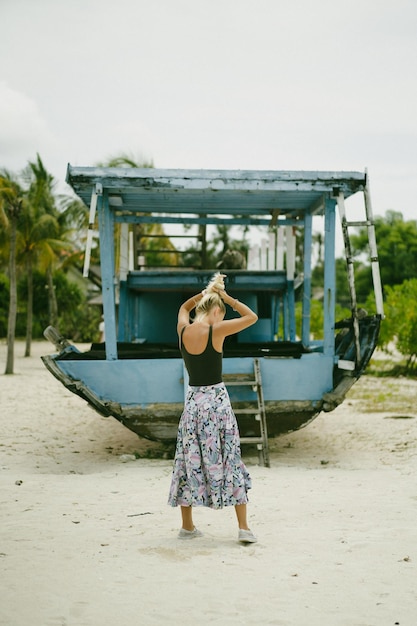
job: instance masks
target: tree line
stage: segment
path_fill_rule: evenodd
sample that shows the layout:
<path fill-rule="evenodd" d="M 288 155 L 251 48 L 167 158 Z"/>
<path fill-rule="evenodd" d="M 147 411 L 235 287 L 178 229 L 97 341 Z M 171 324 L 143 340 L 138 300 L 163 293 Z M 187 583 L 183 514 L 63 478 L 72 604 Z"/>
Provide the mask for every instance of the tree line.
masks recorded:
<path fill-rule="evenodd" d="M 417 220 L 405 221 L 401 212 L 390 210 L 383 216 L 375 216 L 375 227 L 384 303 L 384 319 L 381 325 L 378 346 L 390 354 L 393 346 L 406 358 L 405 368 L 400 367 L 398 372 L 412 372 L 417 362 Z M 374 310 L 372 275 L 370 263 L 363 260 L 368 250 L 368 236 L 366 227 L 360 229 L 351 237 L 352 253 L 354 258 L 356 291 L 359 306 L 369 311 Z M 336 259 L 336 289 L 339 301 L 347 302 L 349 298 L 345 281 L 346 267 L 345 259 Z"/>
<path fill-rule="evenodd" d="M 82 260 L 82 251 L 78 234 L 88 220 L 87 206 L 73 196 L 55 194 L 55 179 L 46 169 L 39 155 L 22 172 L 14 173 L 4 169 L 0 170 L 0 336 L 7 335 L 7 351 L 6 374 L 13 373 L 15 335 L 25 336 L 25 357 L 30 355 L 33 334 L 40 336 L 40 323 L 56 325 L 61 317 L 77 325 L 81 320 L 84 324 L 88 319 L 76 319 L 85 317 L 78 309 L 83 300 L 83 291 L 68 281 L 67 274 L 69 268 L 79 266 Z"/>

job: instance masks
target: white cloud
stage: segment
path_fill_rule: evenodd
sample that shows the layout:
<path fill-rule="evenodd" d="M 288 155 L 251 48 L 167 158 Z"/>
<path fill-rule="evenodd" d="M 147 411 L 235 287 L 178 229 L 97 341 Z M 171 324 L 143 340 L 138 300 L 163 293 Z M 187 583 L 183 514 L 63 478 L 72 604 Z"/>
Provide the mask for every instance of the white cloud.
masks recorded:
<path fill-rule="evenodd" d="M 213 0 L 206 2 L 191 0 L 123 0 L 118 5 L 110 0 L 74 0 L 67 4 L 54 0 L 2 0 L 2 16 L 8 26 L 0 39 L 0 57 L 7 58 L 0 85 L 0 165 L 16 170 L 39 152 L 44 164 L 62 182 L 68 163 L 88 166 L 122 152 L 153 159 L 156 167 L 196 167 L 242 169 L 369 169 L 376 209 L 397 208 L 415 218 L 417 105 L 416 56 L 417 3 L 413 0 L 383 0 L 376 11 L 374 2 L 359 0 L 345 2 L 300 0 L 290 3 L 279 0 Z"/>
<path fill-rule="evenodd" d="M 53 145 L 54 141 L 46 123 L 39 111 L 35 101 L 25 94 L 13 89 L 5 81 L 0 81 L 0 162 L 2 166 L 8 168 L 23 167 L 36 153 Z"/>

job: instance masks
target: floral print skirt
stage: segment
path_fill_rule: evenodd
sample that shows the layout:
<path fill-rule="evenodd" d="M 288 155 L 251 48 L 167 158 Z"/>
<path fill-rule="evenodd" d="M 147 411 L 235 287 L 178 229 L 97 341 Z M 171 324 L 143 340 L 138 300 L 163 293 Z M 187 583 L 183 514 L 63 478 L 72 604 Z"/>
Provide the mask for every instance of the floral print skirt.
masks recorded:
<path fill-rule="evenodd" d="M 189 386 L 183 411 L 179 424 L 174 464 L 168 502 L 172 506 L 204 506 L 217 509 L 227 506 L 248 503 L 247 492 L 251 485 L 251 479 L 241 457 L 239 434 L 236 420 L 225 385 L 221 382 L 215 385 L 195 387 Z"/>

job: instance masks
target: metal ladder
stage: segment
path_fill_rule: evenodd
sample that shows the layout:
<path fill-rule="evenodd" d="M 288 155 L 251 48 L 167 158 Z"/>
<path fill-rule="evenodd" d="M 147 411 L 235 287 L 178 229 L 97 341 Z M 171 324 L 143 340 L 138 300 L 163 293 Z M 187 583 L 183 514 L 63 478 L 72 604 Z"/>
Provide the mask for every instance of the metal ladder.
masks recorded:
<path fill-rule="evenodd" d="M 270 468 L 267 426 L 262 383 L 259 359 L 254 358 L 254 377 L 250 379 L 237 378 L 238 374 L 229 374 L 230 379 L 225 380 L 226 387 L 233 386 L 250 386 L 257 395 L 257 403 L 253 408 L 237 409 L 233 409 L 235 415 L 243 414 L 248 415 L 254 415 L 255 421 L 259 423 L 259 436 L 240 437 L 241 444 L 256 444 L 258 451 L 260 465 Z"/>
<path fill-rule="evenodd" d="M 356 357 L 356 365 L 360 362 L 361 357 L 358 313 L 354 273 L 353 259 L 349 234 L 349 227 L 366 227 L 367 229 L 371 265 L 377 312 L 382 318 L 384 317 L 381 278 L 377 252 L 374 221 L 369 188 L 369 178 L 366 171 L 366 176 L 364 190 L 364 198 L 366 221 L 347 221 L 344 197 L 341 192 L 337 197 L 337 202 L 342 229 L 347 266 L 352 315 Z"/>

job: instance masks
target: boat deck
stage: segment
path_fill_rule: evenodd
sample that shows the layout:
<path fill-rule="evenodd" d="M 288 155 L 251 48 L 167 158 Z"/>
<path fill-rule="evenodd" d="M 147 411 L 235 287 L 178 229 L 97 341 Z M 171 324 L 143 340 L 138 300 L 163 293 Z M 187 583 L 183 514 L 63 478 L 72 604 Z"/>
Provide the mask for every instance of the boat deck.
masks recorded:
<path fill-rule="evenodd" d="M 301 342 L 295 342 L 284 341 L 280 342 L 267 342 L 254 344 L 250 343 L 234 343 L 230 342 L 224 346 L 223 356 L 226 358 L 250 357 L 291 358 L 299 359 L 302 354 L 311 352 L 311 350 L 305 348 Z M 180 352 L 177 344 L 169 343 L 118 343 L 118 359 L 161 359 L 180 358 Z M 105 343 L 93 343 L 88 351 L 82 352 L 71 350 L 63 352 L 56 357 L 57 360 L 101 360 L 106 359 Z"/>

